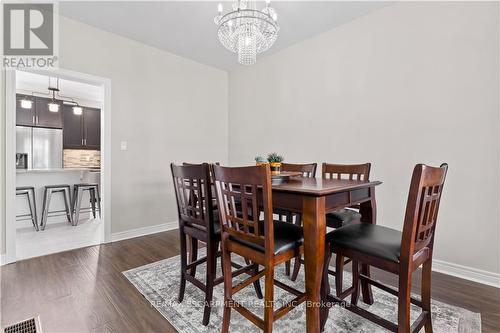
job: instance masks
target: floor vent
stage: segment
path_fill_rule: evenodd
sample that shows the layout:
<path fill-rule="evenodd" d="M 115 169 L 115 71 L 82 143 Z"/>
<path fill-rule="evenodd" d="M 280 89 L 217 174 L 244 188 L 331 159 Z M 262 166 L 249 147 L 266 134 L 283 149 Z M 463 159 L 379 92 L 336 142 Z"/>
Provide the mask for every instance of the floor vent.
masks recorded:
<path fill-rule="evenodd" d="M 12 325 L 7 327 L 4 329 L 4 333 L 40 333 L 42 332 L 40 327 L 39 318 L 35 317 Z"/>

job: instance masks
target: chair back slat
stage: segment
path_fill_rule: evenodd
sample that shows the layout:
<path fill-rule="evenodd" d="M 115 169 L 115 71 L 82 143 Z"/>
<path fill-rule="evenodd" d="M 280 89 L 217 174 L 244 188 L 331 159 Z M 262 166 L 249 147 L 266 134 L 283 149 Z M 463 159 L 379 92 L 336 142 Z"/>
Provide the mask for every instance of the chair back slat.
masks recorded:
<path fill-rule="evenodd" d="M 215 181 L 216 194 L 219 210 L 221 222 L 222 232 L 238 240 L 252 243 L 259 246 L 263 246 L 267 249 L 274 248 L 271 188 L 271 175 L 269 165 L 230 168 L 212 165 L 212 170 Z M 260 221 L 261 213 L 261 209 L 264 213 L 264 220 Z"/>
<path fill-rule="evenodd" d="M 421 164 L 417 164 L 414 169 L 410 187 L 404 224 L 401 251 L 402 256 L 406 255 L 409 256 L 425 247 L 432 249 L 440 202 L 448 167 L 448 164 L 443 164 L 439 167 L 432 167 Z"/>
<path fill-rule="evenodd" d="M 300 164 L 282 163 L 281 169 L 282 171 L 295 172 L 300 172 L 302 173 L 302 177 L 309 178 L 314 178 L 316 174 L 317 164 L 318 163 Z"/>
<path fill-rule="evenodd" d="M 172 163 L 171 166 L 173 180 L 177 203 L 179 219 L 179 223 L 188 226 L 195 226 L 204 229 L 212 234 L 214 231 L 214 224 L 212 192 L 210 177 L 210 169 L 207 163 L 195 165 L 186 165 L 180 166 Z"/>
<path fill-rule="evenodd" d="M 341 179 L 356 180 L 365 181 L 369 180 L 371 165 L 371 163 L 357 164 L 343 165 L 345 164 L 334 164 L 322 163 L 322 179 Z"/>

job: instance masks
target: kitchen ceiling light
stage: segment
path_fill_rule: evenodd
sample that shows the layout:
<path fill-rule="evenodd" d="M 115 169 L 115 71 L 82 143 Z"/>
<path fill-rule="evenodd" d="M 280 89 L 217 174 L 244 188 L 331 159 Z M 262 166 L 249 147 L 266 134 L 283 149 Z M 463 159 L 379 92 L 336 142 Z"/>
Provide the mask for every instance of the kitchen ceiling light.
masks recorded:
<path fill-rule="evenodd" d="M 30 109 L 32 108 L 32 104 L 33 104 L 32 100 L 26 99 L 28 98 L 24 98 L 20 100 L 20 104 L 22 108 L 26 109 Z"/>
<path fill-rule="evenodd" d="M 50 112 L 58 112 L 59 110 L 59 105 L 56 101 L 55 96 L 56 92 L 59 92 L 59 81 L 56 77 L 57 86 L 52 88 L 50 78 L 49 76 L 49 85 L 48 90 L 52 92 L 52 101 L 48 103 L 48 108 Z"/>
<path fill-rule="evenodd" d="M 252 65 L 256 63 L 257 54 L 266 51 L 273 45 L 277 38 L 279 29 L 276 12 L 270 5 L 270 0 L 266 0 L 265 8 L 261 10 L 257 10 L 255 1 L 247 0 L 234 0 L 233 5 L 233 10 L 223 15 L 223 8 L 222 4 L 218 4 L 218 13 L 214 19 L 215 24 L 218 25 L 218 36 L 221 43 L 229 50 L 238 54 L 238 60 L 240 64 L 247 65 Z"/>
<path fill-rule="evenodd" d="M 76 115 L 82 115 L 83 110 L 82 107 L 81 107 L 78 105 L 74 106 L 73 107 L 73 113 Z"/>
<path fill-rule="evenodd" d="M 48 108 L 50 112 L 58 112 L 59 110 L 59 104 L 54 102 L 50 102 L 49 104 L 48 102 Z"/>
<path fill-rule="evenodd" d="M 31 92 L 34 99 L 34 94 L 45 95 L 44 98 L 48 95 L 51 100 L 47 104 L 49 112 L 59 112 L 61 102 L 65 103 L 67 102 L 73 105 L 73 113 L 76 115 L 80 115 L 84 112 L 81 106 L 72 98 L 63 96 L 59 94 L 59 78 L 54 78 L 48 77 L 49 81 L 49 85 L 48 87 L 49 93 L 35 92 Z M 19 101 L 21 101 L 21 107 L 27 109 L 31 109 L 33 101 L 25 97 Z M 57 99 L 55 98 L 57 93 Z"/>

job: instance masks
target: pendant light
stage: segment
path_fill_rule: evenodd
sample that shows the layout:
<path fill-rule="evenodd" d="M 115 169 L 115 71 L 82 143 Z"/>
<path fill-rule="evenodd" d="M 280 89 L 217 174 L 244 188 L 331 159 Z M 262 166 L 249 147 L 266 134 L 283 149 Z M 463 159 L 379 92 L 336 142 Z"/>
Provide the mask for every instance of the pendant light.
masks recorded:
<path fill-rule="evenodd" d="M 47 102 L 48 110 L 55 113 L 58 112 L 61 106 L 61 102 L 68 103 L 72 104 L 73 115 L 83 115 L 83 108 L 73 98 L 60 95 L 59 92 L 59 78 L 53 78 L 49 77 L 48 87 L 49 93 L 36 92 L 32 92 L 32 97 L 31 99 L 25 96 L 20 100 L 20 104 L 22 108 L 27 109 L 31 109 L 33 105 L 34 101 L 34 94 L 45 95 L 44 97 L 49 96 L 50 100 L 48 104 Z M 55 79 L 55 84 L 53 80 L 53 79 Z"/>
<path fill-rule="evenodd" d="M 20 101 L 21 108 L 26 109 L 31 109 L 32 107 L 33 101 L 30 99 L 26 97 L 23 97 Z"/>
<path fill-rule="evenodd" d="M 48 90 L 51 91 L 52 91 L 52 98 L 51 102 L 48 103 L 48 108 L 50 112 L 58 112 L 59 110 L 59 103 L 56 102 L 55 97 L 56 92 L 60 91 L 59 90 L 59 79 L 56 78 L 57 85 L 55 86 L 57 87 L 51 87 L 50 84 L 50 76 L 49 78 L 49 85 Z"/>
<path fill-rule="evenodd" d="M 76 105 L 72 107 L 74 115 L 82 115 L 83 110 L 82 107 L 77 104 Z"/>

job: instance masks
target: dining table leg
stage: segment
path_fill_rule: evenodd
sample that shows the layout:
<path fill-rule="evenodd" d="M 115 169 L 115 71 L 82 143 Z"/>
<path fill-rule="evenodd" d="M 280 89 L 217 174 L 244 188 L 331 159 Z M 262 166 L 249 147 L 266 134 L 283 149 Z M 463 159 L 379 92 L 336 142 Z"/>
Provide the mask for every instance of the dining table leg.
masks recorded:
<path fill-rule="evenodd" d="M 320 291 L 321 287 L 325 245 L 326 224 L 325 219 L 325 197 L 319 197 L 307 196 L 303 198 L 303 209 L 302 218 L 304 234 L 304 249 L 305 271 L 305 287 L 307 296 L 306 303 L 306 319 L 307 333 L 320 333 L 320 316 L 321 296 Z"/>
<path fill-rule="evenodd" d="M 367 201 L 360 204 L 361 223 L 367 223 L 376 224 L 376 210 L 375 189 L 373 186 L 370 190 L 370 200 Z M 374 303 L 373 298 L 372 290 L 371 286 L 366 280 L 362 279 L 361 282 L 361 289 L 363 298 L 363 302 L 370 305 Z M 363 264 L 361 266 L 361 274 L 370 277 L 370 269 L 369 265 Z"/>

